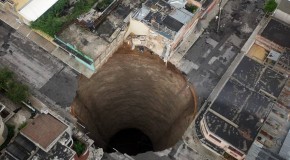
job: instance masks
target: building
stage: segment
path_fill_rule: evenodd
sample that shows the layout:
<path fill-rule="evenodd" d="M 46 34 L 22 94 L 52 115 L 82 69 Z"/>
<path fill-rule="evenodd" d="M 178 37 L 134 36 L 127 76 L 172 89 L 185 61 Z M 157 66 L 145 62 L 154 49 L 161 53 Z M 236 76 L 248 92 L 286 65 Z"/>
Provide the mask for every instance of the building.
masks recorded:
<path fill-rule="evenodd" d="M 199 19 L 207 13 L 219 0 L 188 1 L 182 0 L 146 0 L 143 4 L 139 1 L 125 0 L 114 0 L 106 8 L 101 10 L 94 6 L 89 12 L 82 15 L 77 19 L 77 23 L 71 25 L 65 29 L 58 36 L 55 40 L 56 43 L 69 52 L 79 61 L 84 64 L 93 71 L 97 71 L 112 55 L 123 42 L 128 39 L 135 46 L 145 46 L 161 57 L 163 57 L 166 62 L 171 55 L 173 50 L 181 43 L 183 39 L 187 37 L 194 28 Z M 185 9 L 185 6 L 189 5 L 193 8 L 191 12 Z M 84 55 L 75 53 L 77 50 Z M 77 46 L 72 50 L 72 46 Z"/>
<path fill-rule="evenodd" d="M 223 150 L 222 155 L 228 154 L 237 159 L 244 159 L 249 151 L 249 150 L 254 142 L 258 142 L 262 145 L 267 146 L 271 148 L 276 139 L 273 137 L 286 138 L 277 130 L 288 132 L 288 125 L 284 125 L 287 121 L 287 106 L 284 106 L 276 101 L 281 97 L 282 90 L 286 88 L 288 76 L 279 72 L 268 66 L 261 64 L 256 61 L 245 56 L 237 67 L 234 72 L 217 97 L 210 105 L 203 117 L 200 123 L 200 129 L 203 136 L 209 143 Z M 284 115 L 282 117 L 274 115 L 281 115 L 280 112 Z M 275 113 L 271 113 L 279 110 L 283 110 Z"/>
<path fill-rule="evenodd" d="M 281 1 L 278 6 L 274 13 L 273 14 L 274 17 L 280 20 L 285 22 L 286 23 L 290 24 L 290 1 L 288 0 L 281 0 Z"/>
<path fill-rule="evenodd" d="M 112 0 L 103 8 L 98 8 L 99 1 L 92 7 L 90 11 L 79 16 L 76 22 L 65 28 L 57 35 L 49 40 L 53 39 L 54 43 L 61 48 L 56 50 L 62 54 L 67 54 L 90 70 L 90 74 L 96 72 L 113 54 L 129 35 L 135 47 L 136 46 L 143 46 L 147 47 L 166 61 L 173 55 L 174 51 L 179 45 L 194 29 L 199 19 L 205 16 L 219 0 L 147 0 L 141 5 L 142 1 L 122 0 Z M 28 25 L 38 18 L 57 2 L 57 0 L 2 0 L 0 3 L 1 8 L 14 14 L 19 23 L 23 22 Z M 71 9 L 74 7 L 70 5 Z M 40 32 L 43 37 L 44 35 Z"/>
<path fill-rule="evenodd" d="M 264 25 L 259 31 L 252 45 L 242 60 L 235 69 L 232 75 L 214 101 L 210 103 L 208 108 L 200 121 L 200 129 L 201 133 L 204 138 L 205 144 L 220 154 L 234 157 L 236 159 L 254 159 L 260 157 L 267 157 L 270 159 L 280 159 L 287 158 L 289 149 L 288 140 L 289 142 L 289 134 L 290 125 L 289 120 L 290 110 L 289 95 L 290 57 L 289 51 L 290 45 L 290 25 L 274 17 L 269 17 Z"/>
<path fill-rule="evenodd" d="M 19 20 L 19 22 L 23 22 L 28 25 L 31 24 L 29 23 L 36 20 L 52 6 L 58 1 L 56 0 L 1 0 L 0 3 L 0 4 L 5 10 L 10 12 L 14 14 Z"/>
<path fill-rule="evenodd" d="M 290 42 L 289 38 L 290 34 L 290 25 L 285 23 L 285 22 L 275 19 L 271 19 L 267 25 L 261 32 L 260 37 L 263 37 L 265 46 L 263 44 L 262 47 L 266 49 L 270 45 L 275 47 L 269 49 L 271 54 L 267 55 L 266 62 L 271 65 L 276 69 L 282 72 L 290 73 L 290 67 L 289 69 L 290 61 L 290 55 L 289 50 L 290 46 Z M 259 38 L 258 36 L 257 43 L 259 43 Z"/>
<path fill-rule="evenodd" d="M 130 20 L 130 25 L 125 37 L 131 34 L 132 42 L 133 46 L 144 46 L 148 48 L 158 55 L 166 61 L 168 60 L 172 53 L 179 45 L 194 29 L 199 19 L 208 12 L 217 1 L 206 1 L 200 2 L 192 0 L 191 1 L 179 0 L 171 0 L 167 1 L 161 0 L 146 0 L 142 5 L 142 7 L 132 14 L 132 18 Z M 189 5 L 191 9 L 186 9 Z M 203 7 L 204 4 L 207 7 Z"/>
<path fill-rule="evenodd" d="M 71 147 L 73 143 L 72 135 L 72 131 L 70 127 L 66 124 L 52 115 L 50 114 L 40 114 L 34 119 L 28 125 L 23 128 L 13 140 L 6 148 L 5 153 L 1 158 L 2 159 L 24 160 L 29 159 L 62 159 L 73 160 L 76 154 L 76 153 Z"/>

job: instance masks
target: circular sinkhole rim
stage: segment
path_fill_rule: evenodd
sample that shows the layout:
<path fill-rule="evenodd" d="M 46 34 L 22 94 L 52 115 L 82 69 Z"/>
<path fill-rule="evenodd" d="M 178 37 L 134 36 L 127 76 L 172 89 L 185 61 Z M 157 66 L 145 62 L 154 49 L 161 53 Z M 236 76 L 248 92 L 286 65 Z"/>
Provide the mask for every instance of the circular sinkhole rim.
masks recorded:
<path fill-rule="evenodd" d="M 167 70 L 170 70 L 173 74 L 177 74 L 177 76 L 181 76 L 178 78 L 182 78 L 183 83 L 187 85 L 185 86 L 190 90 L 185 92 L 189 92 L 191 99 L 189 103 L 191 103 L 193 104 L 187 107 L 182 109 L 184 109 L 184 111 L 190 109 L 190 112 L 186 113 L 181 113 L 177 116 L 180 116 L 185 115 L 185 119 L 184 117 L 180 117 L 174 121 L 169 125 L 172 126 L 181 123 L 185 123 L 184 128 L 182 128 L 182 134 L 176 138 L 178 138 L 174 144 L 163 148 L 164 149 L 155 149 L 155 145 L 153 141 L 150 136 L 147 135 L 142 129 L 135 127 L 126 127 L 119 129 L 120 130 L 116 132 L 111 135 L 108 139 L 104 145 L 108 145 L 111 138 L 118 132 L 127 128 L 136 128 L 146 135 L 152 143 L 153 148 L 152 152 L 158 151 L 165 150 L 165 149 L 173 147 L 178 141 L 182 139 L 182 137 L 186 131 L 193 121 L 196 116 L 198 111 L 197 98 L 196 93 L 194 89 L 194 86 L 187 80 L 185 75 L 172 64 L 169 62 L 168 62 Z M 80 120 L 74 110 L 74 107 L 71 107 L 71 111 L 73 115 L 75 115 L 76 118 L 81 121 L 82 124 L 86 124 Z M 158 56 L 158 61 L 162 61 L 165 66 L 166 63 L 159 57 Z M 105 150 L 107 148 L 105 147 L 101 147 Z M 80 81 L 77 83 L 80 84 Z M 140 154 L 139 152 L 137 155 Z M 172 132 L 172 130 L 169 131 Z M 152 55 L 155 56 L 157 55 Z"/>

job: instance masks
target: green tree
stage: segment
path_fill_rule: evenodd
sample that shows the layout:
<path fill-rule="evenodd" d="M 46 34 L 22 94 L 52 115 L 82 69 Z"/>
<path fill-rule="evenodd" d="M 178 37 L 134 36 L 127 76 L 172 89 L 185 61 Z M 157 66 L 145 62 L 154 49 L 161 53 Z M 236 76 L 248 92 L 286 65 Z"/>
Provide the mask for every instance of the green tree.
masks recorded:
<path fill-rule="evenodd" d="M 0 88 L 2 88 L 6 90 L 7 90 L 8 84 L 10 82 L 13 80 L 13 71 L 12 73 L 9 69 L 5 68 L 2 68 L 4 69 L 0 69 Z"/>
<path fill-rule="evenodd" d="M 80 0 L 71 6 L 72 4 L 69 3 L 69 0 L 58 0 L 53 6 L 34 22 L 31 22 L 30 26 L 35 29 L 40 30 L 52 37 L 61 31 L 63 27 L 69 24 L 75 20 L 78 16 L 90 10 L 96 2 L 98 0 Z M 108 0 L 111 1 L 113 0 Z"/>
<path fill-rule="evenodd" d="M 271 13 L 274 11 L 275 11 L 276 8 L 278 4 L 277 3 L 275 0 L 267 0 L 264 6 L 264 11 L 266 14 Z"/>
<path fill-rule="evenodd" d="M 187 5 L 186 4 L 185 9 L 192 13 L 195 13 L 198 8 L 197 6 L 191 5 Z"/>
<path fill-rule="evenodd" d="M 10 98 L 13 102 L 20 103 L 23 101 L 27 101 L 29 95 L 29 91 L 27 86 L 16 82 L 14 81 L 13 81 L 8 84 L 7 92 L 6 94 L 8 98 Z"/>

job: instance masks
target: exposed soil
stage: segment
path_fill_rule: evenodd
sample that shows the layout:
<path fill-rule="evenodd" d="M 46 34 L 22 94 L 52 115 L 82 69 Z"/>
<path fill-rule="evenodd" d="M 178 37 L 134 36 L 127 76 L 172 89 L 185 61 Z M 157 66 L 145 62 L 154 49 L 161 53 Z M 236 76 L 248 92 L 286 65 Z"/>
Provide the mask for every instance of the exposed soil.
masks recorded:
<path fill-rule="evenodd" d="M 195 96 L 191 88 L 187 86 L 187 82 L 178 70 L 172 64 L 165 65 L 163 61 L 158 57 L 145 50 L 143 54 L 135 50 L 133 52 L 128 45 L 123 45 L 93 77 L 89 79 L 82 77 L 80 79 L 76 97 L 72 106 L 72 112 L 86 127 L 90 132 L 89 136 L 95 140 L 95 145 L 104 148 L 110 148 L 109 143 L 114 136 L 120 131 L 128 129 L 137 129 L 147 136 L 152 143 L 154 151 L 162 150 L 172 146 L 181 138 L 184 132 L 193 119 L 196 112 L 196 103 Z M 124 140 L 112 140 L 116 142 L 120 141 L 124 144 Z M 136 144 L 132 146 L 132 150 L 136 149 Z M 130 153 L 130 149 L 122 152 Z M 123 145 L 114 145 L 118 147 Z M 115 148 L 120 150 L 123 148 Z M 143 152 L 141 148 L 139 151 Z"/>

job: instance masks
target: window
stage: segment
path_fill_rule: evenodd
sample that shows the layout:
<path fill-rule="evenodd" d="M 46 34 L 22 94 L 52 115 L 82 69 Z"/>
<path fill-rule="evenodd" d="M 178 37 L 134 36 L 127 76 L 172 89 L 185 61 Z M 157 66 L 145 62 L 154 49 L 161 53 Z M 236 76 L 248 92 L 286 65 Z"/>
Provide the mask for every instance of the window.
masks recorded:
<path fill-rule="evenodd" d="M 220 140 L 212 135 L 210 134 L 209 136 L 213 139 L 220 143 L 221 143 L 221 140 Z"/>
<path fill-rule="evenodd" d="M 234 148 L 230 146 L 227 148 L 229 149 L 235 153 L 242 157 L 244 154 L 240 152 Z"/>

